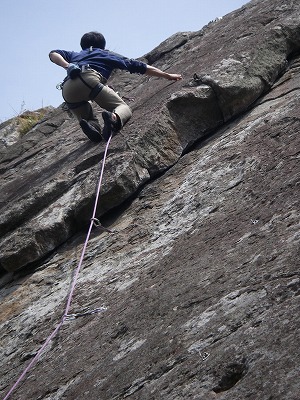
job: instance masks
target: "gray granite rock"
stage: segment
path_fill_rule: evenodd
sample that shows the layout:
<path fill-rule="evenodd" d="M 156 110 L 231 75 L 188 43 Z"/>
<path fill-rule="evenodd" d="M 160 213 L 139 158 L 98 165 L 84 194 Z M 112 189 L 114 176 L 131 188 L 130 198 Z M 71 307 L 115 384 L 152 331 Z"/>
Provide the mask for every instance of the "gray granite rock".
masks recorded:
<path fill-rule="evenodd" d="M 99 207 L 100 221 L 114 233 L 93 229 L 72 301 L 70 314 L 78 314 L 99 308 L 101 312 L 67 320 L 41 358 L 12 395 L 12 399 L 149 399 L 297 400 L 299 396 L 299 293 L 299 207 L 300 51 L 296 24 L 300 4 L 293 1 L 268 0 L 263 2 L 256 0 L 196 33 L 177 34 L 162 44 L 161 58 L 157 47 L 154 52 L 155 65 L 183 70 L 184 82 L 170 85 L 159 80 L 115 74 L 113 80 L 128 97 L 134 97 L 134 117 L 119 135 L 112 140 Z M 0 294 L 1 358 L 1 394 L 5 395 L 60 320 L 84 243 L 104 146 L 90 144 L 79 130 L 75 121 L 59 108 L 54 114 L 62 123 L 51 134 L 44 131 L 43 124 L 11 147 L 10 156 L 2 161 L 3 205 L 1 216 L 2 249 L 1 263 L 9 272 L 2 272 Z M 15 145 L 19 156 L 11 157 Z"/>

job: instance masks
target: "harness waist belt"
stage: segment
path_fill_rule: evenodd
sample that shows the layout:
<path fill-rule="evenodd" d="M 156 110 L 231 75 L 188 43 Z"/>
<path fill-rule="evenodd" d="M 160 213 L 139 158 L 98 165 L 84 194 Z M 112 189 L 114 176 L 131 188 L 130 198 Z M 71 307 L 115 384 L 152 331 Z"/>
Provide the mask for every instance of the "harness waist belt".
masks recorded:
<path fill-rule="evenodd" d="M 97 73 L 101 78 L 101 82 L 102 84 L 106 84 L 107 83 L 107 79 L 103 77 L 100 73 L 92 68 L 91 68 L 89 64 L 87 64 L 80 67 L 82 73 L 89 71 L 93 71 Z"/>
<path fill-rule="evenodd" d="M 93 69 L 88 65 L 90 64 L 85 64 L 87 65 L 84 65 L 80 67 L 81 71 L 81 72 L 85 72 Z"/>

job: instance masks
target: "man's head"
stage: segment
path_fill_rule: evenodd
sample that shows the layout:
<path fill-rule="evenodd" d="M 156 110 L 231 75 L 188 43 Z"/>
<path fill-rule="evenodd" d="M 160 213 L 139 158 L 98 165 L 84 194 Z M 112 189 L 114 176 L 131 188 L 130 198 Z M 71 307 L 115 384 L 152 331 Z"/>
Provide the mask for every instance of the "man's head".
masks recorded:
<path fill-rule="evenodd" d="M 94 32 L 85 33 L 82 37 L 80 43 L 80 45 L 83 50 L 86 49 L 90 48 L 91 46 L 95 48 L 105 49 L 106 43 L 106 41 L 104 37 L 101 33 L 93 31 Z"/>

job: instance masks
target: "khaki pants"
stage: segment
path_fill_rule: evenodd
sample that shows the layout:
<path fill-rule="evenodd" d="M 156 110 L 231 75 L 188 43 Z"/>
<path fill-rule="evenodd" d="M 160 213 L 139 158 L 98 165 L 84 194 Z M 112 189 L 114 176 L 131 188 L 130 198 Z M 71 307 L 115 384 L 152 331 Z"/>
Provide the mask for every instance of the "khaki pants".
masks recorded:
<path fill-rule="evenodd" d="M 90 122 L 100 130 L 100 126 L 98 121 L 94 114 L 92 107 L 90 103 L 92 89 L 96 87 L 99 83 L 104 85 L 100 91 L 93 99 L 100 107 L 108 111 L 116 113 L 119 116 L 122 128 L 131 117 L 132 113 L 130 108 L 114 90 L 105 85 L 105 79 L 97 72 L 93 70 L 89 70 L 80 73 L 80 77 L 74 79 L 70 79 L 65 82 L 63 86 L 62 94 L 65 101 L 78 120 L 84 119 Z"/>

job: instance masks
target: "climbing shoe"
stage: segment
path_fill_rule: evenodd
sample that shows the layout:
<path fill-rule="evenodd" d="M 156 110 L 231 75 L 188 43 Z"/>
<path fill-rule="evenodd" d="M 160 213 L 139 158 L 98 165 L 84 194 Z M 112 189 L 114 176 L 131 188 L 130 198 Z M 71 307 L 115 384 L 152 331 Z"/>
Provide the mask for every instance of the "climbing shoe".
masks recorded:
<path fill-rule="evenodd" d="M 97 143 L 101 142 L 102 138 L 100 131 L 90 123 L 88 122 L 84 119 L 83 118 L 80 122 L 80 126 L 85 135 L 93 142 Z"/>
<path fill-rule="evenodd" d="M 102 117 L 104 121 L 104 127 L 102 133 L 102 135 L 105 141 L 108 141 L 109 137 L 112 135 L 116 134 L 121 128 L 121 124 L 118 117 L 116 115 L 116 119 L 113 118 L 113 113 L 107 111 L 103 111 L 102 113 Z"/>

